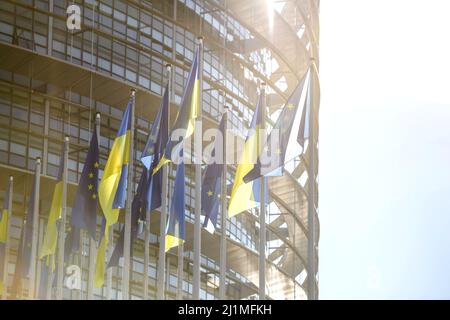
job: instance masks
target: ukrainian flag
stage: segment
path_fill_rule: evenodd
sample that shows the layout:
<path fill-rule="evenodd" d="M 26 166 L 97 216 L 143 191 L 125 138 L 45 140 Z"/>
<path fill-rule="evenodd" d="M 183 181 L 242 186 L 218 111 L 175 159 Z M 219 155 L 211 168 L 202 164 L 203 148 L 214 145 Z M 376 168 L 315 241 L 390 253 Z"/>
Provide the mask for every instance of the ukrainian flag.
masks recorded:
<path fill-rule="evenodd" d="M 131 134 L 131 111 L 133 100 L 130 98 L 122 119 L 118 132 L 105 167 L 103 175 L 98 190 L 100 205 L 103 211 L 105 221 L 104 222 L 103 230 L 100 245 L 97 254 L 96 273 L 95 271 L 94 286 L 98 288 L 102 287 L 104 283 L 105 256 L 108 240 L 109 227 L 116 223 L 118 219 L 119 210 L 125 207 L 128 170 L 130 158 Z"/>
<path fill-rule="evenodd" d="M 263 120 L 262 117 L 262 108 L 264 108 L 264 95 L 260 94 L 258 102 L 246 139 L 239 164 L 236 170 L 228 211 L 228 215 L 230 218 L 246 210 L 250 209 L 259 205 L 260 187 L 259 180 L 255 180 L 245 183 L 243 179 L 254 167 L 256 165 L 258 156 L 260 152 L 258 147 L 261 124 Z"/>
<path fill-rule="evenodd" d="M 4 264 L 6 244 L 8 236 L 8 231 L 9 209 L 9 196 L 10 198 L 9 192 L 11 181 L 11 179 L 5 193 L 3 203 L 3 209 L 0 216 L 0 294 L 3 290 L 3 273 L 5 272 L 4 268 Z"/>
<path fill-rule="evenodd" d="M 49 256 L 54 255 L 56 250 L 58 235 L 58 230 L 57 221 L 61 219 L 62 207 L 62 195 L 63 185 L 64 159 L 64 153 L 62 150 L 60 161 L 60 165 L 56 183 L 54 191 L 49 215 L 48 219 L 45 233 L 42 245 L 40 249 L 39 255 L 39 259 L 43 259 L 44 257 L 48 257 L 47 260 L 48 261 Z"/>
<path fill-rule="evenodd" d="M 156 167 L 153 171 L 153 175 L 164 165 L 173 160 L 172 155 L 179 155 L 183 146 L 183 141 L 188 138 L 194 133 L 195 123 L 200 111 L 200 76 L 201 72 L 200 67 L 199 54 L 201 49 L 200 45 L 195 55 L 180 105 L 179 111 L 173 127 L 172 132 L 179 131 L 183 133 L 178 141 L 173 141 L 169 138 L 165 149 L 164 154 Z"/>
<path fill-rule="evenodd" d="M 181 162 L 177 168 L 171 205 L 169 211 L 169 219 L 166 230 L 165 249 L 166 252 L 172 248 L 184 243 L 185 239 L 185 171 L 184 162 Z"/>

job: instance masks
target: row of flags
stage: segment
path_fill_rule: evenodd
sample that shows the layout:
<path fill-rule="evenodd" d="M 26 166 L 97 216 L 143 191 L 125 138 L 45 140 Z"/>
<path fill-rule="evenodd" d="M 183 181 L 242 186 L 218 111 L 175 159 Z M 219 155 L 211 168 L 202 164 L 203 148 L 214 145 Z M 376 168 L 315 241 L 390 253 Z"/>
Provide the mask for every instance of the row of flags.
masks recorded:
<path fill-rule="evenodd" d="M 69 230 L 66 235 L 64 260 L 68 262 L 72 253 L 77 252 L 79 248 L 81 230 L 86 230 L 92 240 L 96 240 L 97 212 L 102 211 L 102 220 L 95 268 L 94 287 L 103 288 L 106 269 L 117 265 L 124 252 L 125 226 L 121 229 L 117 243 L 107 265 L 106 255 L 111 227 L 117 223 L 120 210 L 125 208 L 126 200 L 131 201 L 131 248 L 146 222 L 146 212 L 160 208 L 162 203 L 163 167 L 174 161 L 178 157 L 175 173 L 173 192 L 169 206 L 165 235 L 165 252 L 181 244 L 186 240 L 185 211 L 185 185 L 186 181 L 183 142 L 194 134 L 196 122 L 200 109 L 200 50 L 200 46 L 195 55 L 172 131 L 183 129 L 184 134 L 176 141 L 169 139 L 169 85 L 165 87 L 159 108 L 140 159 L 143 169 L 133 199 L 127 199 L 127 188 L 129 172 L 132 122 L 132 110 L 134 102 L 134 94 L 130 97 L 104 169 L 103 176 L 99 182 L 99 155 L 98 132 L 94 129 L 72 208 Z M 257 104 L 236 170 L 228 207 L 228 218 L 266 202 L 260 198 L 261 183 L 267 183 L 267 176 L 282 175 L 283 164 L 304 152 L 304 144 L 309 134 L 309 115 L 311 106 L 307 94 L 312 81 L 309 70 L 301 80 L 287 101 L 265 143 L 261 144 L 261 128 L 265 122 L 264 113 L 266 109 L 264 88 L 260 92 Z M 42 264 L 38 296 L 45 296 L 45 284 L 55 268 L 55 255 L 62 209 L 63 175 L 65 165 L 63 152 L 43 241 L 38 256 Z M 222 175 L 225 166 L 223 162 L 209 164 L 204 168 L 201 198 L 201 212 L 204 217 L 203 226 L 212 233 L 217 227 L 219 209 L 221 205 Z M 32 231 L 34 187 L 20 240 L 14 283 L 15 287 L 29 273 Z M 8 206 L 4 204 L 0 222 L 0 258 L 4 257 L 4 245 L 7 235 Z M 263 164 L 262 155 L 264 150 L 271 149 L 274 142 L 278 143 L 274 156 L 278 158 L 268 166 Z M 227 124 L 223 115 L 218 128 L 224 137 L 226 133 Z M 211 153 L 221 152 L 222 145 L 216 140 Z M 278 140 L 271 139 L 275 129 L 278 130 Z M 4 270 L 0 264 L 0 282 Z"/>

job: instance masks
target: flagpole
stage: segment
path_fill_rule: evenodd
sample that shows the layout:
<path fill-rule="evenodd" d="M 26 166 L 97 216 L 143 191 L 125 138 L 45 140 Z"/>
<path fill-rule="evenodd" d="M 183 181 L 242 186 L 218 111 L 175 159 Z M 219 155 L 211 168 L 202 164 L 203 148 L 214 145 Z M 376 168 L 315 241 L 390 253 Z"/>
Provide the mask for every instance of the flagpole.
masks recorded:
<path fill-rule="evenodd" d="M 183 298 L 183 290 L 182 286 L 183 282 L 183 276 L 184 256 L 184 243 L 180 243 L 178 247 L 178 251 L 177 272 L 177 290 L 176 299 L 178 300 L 182 300 Z"/>
<path fill-rule="evenodd" d="M 227 258 L 227 244 L 226 240 L 227 218 L 227 186 L 226 182 L 227 174 L 227 159 L 226 155 L 227 141 L 228 107 L 224 105 L 224 113 L 223 115 L 224 119 L 223 148 L 222 156 L 223 158 L 223 167 L 221 183 L 221 225 L 220 248 L 220 258 L 219 265 L 220 269 L 219 278 L 219 300 L 226 300 L 226 280 Z M 224 99 L 225 101 L 225 94 Z"/>
<path fill-rule="evenodd" d="M 157 287 L 156 300 L 163 300 L 165 295 L 164 293 L 165 271 L 165 260 L 166 256 L 165 251 L 165 234 L 167 214 L 168 188 L 168 168 L 170 164 L 162 166 L 162 190 L 160 220 L 159 248 L 158 260 L 157 277 Z M 171 64 L 166 64 L 166 68 L 168 81 L 168 113 L 168 124 L 167 131 L 170 124 L 170 109 L 172 84 L 171 81 L 172 77 L 171 68 L 172 68 Z"/>
<path fill-rule="evenodd" d="M 58 241 L 57 272 L 56 295 L 56 300 L 62 300 L 63 296 L 64 265 L 65 227 L 66 222 L 67 200 L 67 183 L 68 173 L 67 166 L 68 162 L 69 144 L 69 138 L 67 135 L 64 140 L 64 151 L 63 175 L 62 180 L 63 184 L 62 189 L 62 203 L 61 218 L 59 228 Z"/>
<path fill-rule="evenodd" d="M 109 261 L 112 255 L 113 251 L 113 241 L 114 225 L 110 225 L 112 226 L 104 226 L 108 228 L 109 228 L 108 233 L 108 243 L 106 253 L 106 260 Z M 106 300 L 111 300 L 112 282 L 112 273 L 113 269 L 111 268 L 107 268 L 106 273 Z"/>
<path fill-rule="evenodd" d="M 309 151 L 308 170 L 308 243 L 307 254 L 308 260 L 307 277 L 308 293 L 307 295 L 309 300 L 316 300 L 315 257 L 315 234 L 314 230 L 315 224 L 315 169 L 314 171 L 315 163 L 315 158 L 314 117 L 314 110 L 312 101 L 313 95 L 312 91 L 313 89 L 313 68 L 312 66 L 310 76 L 310 83 L 307 97 L 309 105 L 309 136 L 308 147 Z"/>
<path fill-rule="evenodd" d="M 259 253 L 259 300 L 266 300 L 265 294 L 266 270 L 265 260 L 266 230 L 266 224 L 265 220 L 266 212 L 265 185 L 265 177 L 263 176 L 259 178 L 260 180 L 260 207 L 259 222 L 260 226 Z M 260 127 L 261 131 L 265 130 L 265 115 L 266 111 L 265 98 L 265 85 L 264 81 L 261 85 L 261 91 L 260 93 L 262 97 L 261 110 L 261 123 Z M 258 145 L 258 149 L 259 151 L 265 141 L 262 141 L 262 132 L 258 134 L 259 138 Z"/>
<path fill-rule="evenodd" d="M 47 277 L 46 288 L 46 300 L 50 300 L 52 299 L 53 279 L 53 270 L 54 260 L 55 258 L 53 254 L 43 259 L 44 260 L 43 263 L 46 264 L 46 260 L 49 259 L 50 261 L 46 270 L 48 275 Z"/>
<path fill-rule="evenodd" d="M 87 233 L 89 240 L 89 260 L 88 271 L 87 294 L 87 300 L 93 300 L 93 292 L 94 288 L 93 288 L 95 273 L 95 268 L 96 246 L 96 240 L 91 237 L 89 233 Z M 97 140 L 99 143 L 100 139 L 101 116 L 99 112 L 97 112 L 95 117 L 95 121 Z"/>
<path fill-rule="evenodd" d="M 201 194 L 202 172 L 201 168 L 202 158 L 202 99 L 203 85 L 202 81 L 203 65 L 203 37 L 198 37 L 199 53 L 199 75 L 200 89 L 199 87 L 200 94 L 198 116 L 194 139 L 194 151 L 196 163 L 195 166 L 195 210 L 194 233 L 194 244 L 193 249 L 194 253 L 193 262 L 193 300 L 199 300 L 200 296 L 200 268 L 201 246 Z M 196 139 L 199 135 L 200 139 Z"/>
<path fill-rule="evenodd" d="M 34 299 L 35 297 L 35 285 L 36 271 L 37 249 L 38 236 L 39 222 L 39 204 L 40 182 L 41 162 L 41 158 L 36 158 L 35 165 L 34 197 L 33 202 L 33 221 L 27 221 L 27 223 L 32 223 L 32 239 L 31 244 L 30 265 L 29 280 L 28 297 Z"/>
<path fill-rule="evenodd" d="M 12 207 L 13 185 L 13 176 L 9 176 L 9 182 L 8 199 L 4 199 L 4 201 L 8 201 L 8 210 L 7 214 L 8 216 L 6 228 L 6 237 L 4 259 L 3 274 L 3 278 L 2 280 L 3 284 L 2 299 L 5 300 L 7 299 L 8 279 L 8 272 L 9 250 L 10 243 L 9 238 L 10 228 L 12 213 Z"/>
<path fill-rule="evenodd" d="M 41 277 L 41 271 L 43 267 L 43 262 L 40 260 L 37 261 L 36 273 L 36 277 L 35 286 L 37 288 L 36 292 L 37 291 L 36 295 L 38 299 L 41 298 L 41 297 L 39 293 L 40 289 Z M 42 245 L 44 229 L 45 227 L 45 223 L 43 218 L 39 218 L 39 222 L 38 241 L 38 245 L 40 246 Z M 31 297 L 31 295 L 29 292 L 29 297 Z"/>
<path fill-rule="evenodd" d="M 150 215 L 150 211 L 147 207 L 146 214 L 145 226 L 144 241 L 144 256 L 143 289 L 143 297 L 144 301 L 149 299 L 148 294 L 148 290 L 149 278 L 148 274 L 149 266 L 149 255 L 150 227 L 150 221 L 151 217 Z M 147 175 L 151 174 L 148 171 Z"/>
<path fill-rule="evenodd" d="M 132 103 L 130 113 L 131 120 L 130 133 L 130 153 L 128 169 L 127 188 L 126 212 L 125 217 L 124 247 L 124 260 L 122 282 L 122 300 L 128 300 L 129 298 L 130 265 L 131 255 L 130 249 L 131 241 L 131 206 L 133 194 L 134 186 L 133 176 L 134 164 L 134 124 L 135 102 L 135 96 L 136 90 L 131 88 L 131 95 Z"/>

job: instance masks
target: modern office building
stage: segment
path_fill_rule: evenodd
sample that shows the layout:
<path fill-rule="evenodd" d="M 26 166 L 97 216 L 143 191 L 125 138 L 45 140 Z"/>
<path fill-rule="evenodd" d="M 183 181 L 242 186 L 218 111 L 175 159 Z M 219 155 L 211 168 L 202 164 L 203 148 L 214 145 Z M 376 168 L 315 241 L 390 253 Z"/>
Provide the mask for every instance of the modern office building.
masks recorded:
<path fill-rule="evenodd" d="M 244 138 L 256 105 L 259 82 L 267 83 L 267 126 L 272 125 L 284 104 L 312 62 L 318 69 L 319 13 L 319 0 L 144 0 L 140 1 L 110 0 L 5 0 L 0 2 L 0 189 L 2 198 L 10 175 L 14 175 L 13 213 L 8 268 L 8 285 L 12 283 L 19 238 L 31 191 L 36 157 L 42 158 L 39 216 L 40 222 L 39 238 L 42 239 L 43 227 L 49 212 L 64 136 L 70 136 L 68 171 L 68 216 L 84 162 L 96 112 L 101 113 L 100 152 L 100 169 L 104 167 L 132 88 L 136 89 L 135 177 L 137 182 L 141 168 L 139 159 L 157 110 L 166 81 L 165 64 L 172 64 L 171 120 L 175 117 L 195 50 L 197 37 L 204 36 L 203 109 L 203 124 L 205 128 L 217 126 L 225 105 L 230 106 L 229 127 L 237 136 Z M 266 218 L 266 294 L 268 299 L 318 299 L 318 241 L 319 237 L 318 202 L 318 128 L 319 86 L 317 82 L 313 91 L 313 134 L 304 154 L 286 164 L 284 176 L 269 178 L 269 201 Z M 230 218 L 227 230 L 227 275 L 226 296 L 230 299 L 252 299 L 258 297 L 259 213 L 257 208 Z M 214 235 L 202 230 L 201 282 L 200 299 L 219 299 L 219 229 Z M 193 179 L 188 178 L 186 189 L 187 238 L 184 248 L 183 298 L 189 299 L 192 295 L 194 194 Z M 159 236 L 159 210 L 151 213 L 148 288 L 149 299 L 155 299 Z M 143 239 L 141 235 L 134 245 L 131 265 L 130 298 L 143 299 L 144 258 Z M 121 267 L 113 267 L 107 274 L 106 286 L 93 292 L 95 299 L 121 299 Z M 83 250 L 76 260 L 82 267 L 82 291 L 64 288 L 64 299 L 86 298 L 88 276 L 89 244 L 87 237 L 82 237 Z M 177 288 L 177 249 L 167 253 L 165 298 L 175 300 Z M 80 9 L 80 29 L 69 30 L 67 8 L 75 3 Z M 235 167 L 231 165 L 228 171 L 227 183 L 231 189 Z M 115 228 L 115 239 L 124 220 L 122 215 Z M 188 177 L 193 177 L 193 168 L 186 166 Z M 28 296 L 25 278 L 22 297 Z"/>

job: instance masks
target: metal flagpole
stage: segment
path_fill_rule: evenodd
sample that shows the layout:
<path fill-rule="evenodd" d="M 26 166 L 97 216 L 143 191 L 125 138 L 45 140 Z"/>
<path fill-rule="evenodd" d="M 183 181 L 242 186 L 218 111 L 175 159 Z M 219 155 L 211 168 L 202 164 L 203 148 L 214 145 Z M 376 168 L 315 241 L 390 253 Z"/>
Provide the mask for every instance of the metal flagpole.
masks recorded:
<path fill-rule="evenodd" d="M 107 268 L 106 273 L 106 300 L 111 300 L 112 298 L 111 291 L 112 293 L 112 276 L 113 268 Z M 112 225 L 107 228 L 109 228 L 108 237 L 108 243 L 106 255 L 107 257 L 107 261 L 109 261 L 112 255 L 113 251 L 113 241 L 114 225 Z"/>
<path fill-rule="evenodd" d="M 91 237 L 88 232 L 89 242 L 89 259 L 88 272 L 87 295 L 87 300 L 92 300 L 93 298 L 93 292 L 94 288 L 93 288 L 95 272 L 96 245 L 96 240 Z M 96 114 L 95 121 L 97 138 L 98 144 L 100 140 L 100 136 L 101 118 L 100 113 L 97 112 Z"/>
<path fill-rule="evenodd" d="M 228 107 L 224 105 L 224 115 L 223 113 L 225 127 L 224 125 L 223 142 L 223 150 L 222 154 L 223 160 L 223 168 L 221 186 L 221 225 L 220 248 L 220 258 L 219 265 L 220 269 L 219 278 L 219 300 L 226 300 L 226 281 L 227 259 L 227 244 L 226 240 L 227 218 L 227 186 L 226 182 L 227 174 L 227 159 L 226 155 L 227 141 L 228 108 Z M 224 99 L 225 101 L 225 94 Z"/>
<path fill-rule="evenodd" d="M 150 211 L 147 207 L 146 214 L 145 228 L 144 241 L 144 262 L 143 283 L 143 298 L 144 300 L 148 300 L 148 291 L 149 277 L 148 273 L 149 267 L 149 255 L 150 227 L 150 221 L 151 217 L 150 215 Z M 150 174 L 152 173 L 147 173 Z"/>
<path fill-rule="evenodd" d="M 32 223 L 32 238 L 31 247 L 30 264 L 29 281 L 28 296 L 33 299 L 35 298 L 35 285 L 36 271 L 37 249 L 38 238 L 39 220 L 39 204 L 40 182 L 41 162 L 41 158 L 36 158 L 35 167 L 35 172 L 33 208 L 33 221 L 29 221 L 26 223 Z"/>
<path fill-rule="evenodd" d="M 178 251 L 177 272 L 177 290 L 176 299 L 178 300 L 182 300 L 183 298 L 183 289 L 182 287 L 183 281 L 184 253 L 184 243 L 180 243 L 178 247 Z"/>
<path fill-rule="evenodd" d="M 63 296 L 63 283 L 65 270 L 64 269 L 64 263 L 65 229 L 66 220 L 67 202 L 67 185 L 68 171 L 67 167 L 68 163 L 69 141 L 69 137 L 67 135 L 64 140 L 64 151 L 63 175 L 62 180 L 63 184 L 62 189 L 62 204 L 61 217 L 59 227 L 58 241 L 57 264 L 57 271 L 56 294 L 56 300 L 62 300 Z"/>
<path fill-rule="evenodd" d="M 203 85 L 202 81 L 203 65 L 203 37 L 198 37 L 199 53 L 199 80 L 200 84 L 199 86 L 200 94 L 198 116 L 194 138 L 194 151 L 196 164 L 195 165 L 195 210 L 194 233 L 194 244 L 193 249 L 194 253 L 193 262 L 193 300 L 199 300 L 200 296 L 200 268 L 201 246 L 201 194 L 202 172 L 201 166 L 202 162 L 202 101 Z M 199 137 L 199 139 L 195 138 Z"/>
<path fill-rule="evenodd" d="M 157 276 L 157 290 L 156 299 L 160 300 L 164 299 L 165 265 L 165 260 L 166 256 L 165 251 L 165 234 L 167 214 L 168 194 L 168 168 L 169 164 L 162 166 L 162 176 L 163 174 L 162 183 L 162 199 L 161 203 L 160 224 L 159 247 L 158 261 Z M 170 127 L 170 111 L 171 91 L 172 87 L 171 82 L 172 77 L 171 74 L 171 65 L 167 64 L 166 66 L 168 82 L 168 105 L 169 103 L 168 118 L 169 116 L 168 123 Z"/>
<path fill-rule="evenodd" d="M 53 254 L 43 259 L 43 263 L 46 263 L 46 260 L 49 259 L 49 262 L 48 267 L 46 271 L 48 275 L 46 285 L 46 289 L 45 291 L 46 295 L 45 299 L 47 300 L 51 300 L 52 299 L 53 279 L 53 274 L 54 274 L 53 270 L 54 260 L 55 258 Z"/>
<path fill-rule="evenodd" d="M 131 258 L 130 246 L 131 244 L 131 206 L 133 194 L 134 186 L 134 176 L 133 172 L 134 168 L 134 131 L 135 97 L 136 90 L 131 88 L 131 94 L 132 102 L 130 115 L 131 119 L 130 136 L 130 155 L 128 168 L 127 191 L 126 209 L 125 222 L 124 245 L 124 263 L 123 267 L 122 288 L 122 299 L 125 300 L 129 299 L 130 262 Z"/>
<path fill-rule="evenodd" d="M 308 299 L 312 300 L 316 300 L 315 259 L 315 234 L 314 230 L 315 224 L 315 174 L 314 170 L 315 164 L 315 158 L 314 117 L 314 110 L 312 98 L 313 98 L 313 73 L 315 68 L 311 67 L 310 78 L 310 83 L 308 92 L 309 116 L 309 136 L 308 147 L 309 151 L 308 178 L 308 246 L 307 250 L 308 262 L 307 274 L 308 282 Z"/>
<path fill-rule="evenodd" d="M 41 298 L 40 294 L 39 294 L 41 279 L 41 271 L 45 262 L 38 259 L 37 264 L 36 271 L 36 275 L 35 288 L 37 288 L 37 292 L 36 294 L 37 298 Z M 45 222 L 44 219 L 40 218 L 39 221 L 38 245 L 40 247 L 42 244 L 43 239 L 44 235 Z M 32 297 L 30 292 L 28 297 Z"/>
<path fill-rule="evenodd" d="M 265 300 L 265 284 L 266 270 L 265 259 L 266 231 L 266 224 L 265 220 L 266 212 L 265 185 L 265 178 L 263 175 L 260 179 L 260 213 L 259 220 L 260 228 L 259 251 L 259 300 Z M 265 83 L 261 83 L 261 94 L 262 98 L 261 111 L 261 126 L 260 124 L 261 131 L 265 130 L 265 115 L 266 111 L 265 98 Z M 262 136 L 262 132 L 259 133 L 258 149 L 263 146 Z"/>
<path fill-rule="evenodd" d="M 13 176 L 9 176 L 9 186 L 8 199 L 4 199 L 4 201 L 8 201 L 8 210 L 7 214 L 8 216 L 6 230 L 6 239 L 4 255 L 3 277 L 2 282 L 3 280 L 3 284 L 2 299 L 5 300 L 7 299 L 8 279 L 8 272 L 9 250 L 10 243 L 9 238 L 10 228 L 12 213 L 12 207 L 13 185 Z"/>

